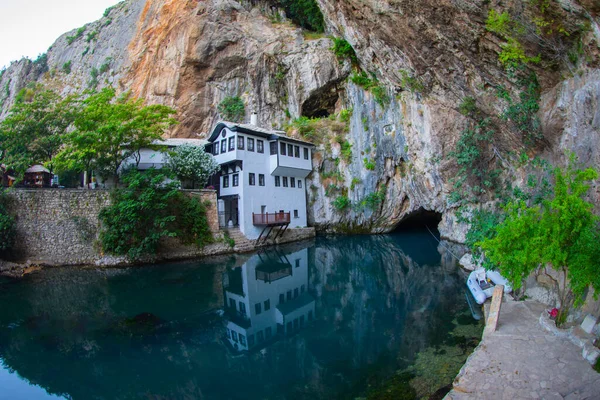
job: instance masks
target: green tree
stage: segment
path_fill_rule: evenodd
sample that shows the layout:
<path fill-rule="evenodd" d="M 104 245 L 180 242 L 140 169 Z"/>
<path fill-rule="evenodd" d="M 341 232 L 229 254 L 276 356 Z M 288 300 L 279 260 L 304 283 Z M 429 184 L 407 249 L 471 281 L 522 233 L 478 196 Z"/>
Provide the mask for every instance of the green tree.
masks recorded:
<path fill-rule="evenodd" d="M 511 281 L 515 288 L 520 288 L 522 280 L 540 265 L 549 265 L 563 275 L 563 279 L 556 280 L 556 286 L 561 304 L 560 314 L 558 320 L 563 320 L 571 307 L 580 304 L 586 291 L 591 285 L 597 294 L 600 289 L 600 272 L 597 261 L 600 256 L 600 236 L 597 217 L 592 212 L 593 205 L 584 199 L 590 187 L 589 183 L 598 178 L 598 174 L 594 169 L 576 170 L 573 158 L 566 170 L 558 168 L 554 170 L 554 186 L 553 195 L 539 204 L 528 206 L 522 201 L 509 203 L 507 207 L 507 217 L 497 228 L 495 237 L 483 240 L 480 244 L 488 259 L 499 267 L 500 271 Z"/>
<path fill-rule="evenodd" d="M 5 164 L 9 169 L 13 169 L 18 179 L 22 177 L 26 169 L 35 164 L 46 164 L 51 171 L 53 167 L 53 158 L 61 146 L 64 133 L 74 120 L 77 110 L 77 99 L 74 95 L 64 99 L 54 92 L 46 89 L 39 85 L 21 90 L 7 118 L 0 123 L 0 161 Z"/>
<path fill-rule="evenodd" d="M 106 88 L 98 93 L 92 95 L 83 101 L 83 105 L 74 122 L 74 130 L 65 137 L 65 144 L 55 159 L 57 169 L 63 171 L 70 170 L 85 171 L 94 170 L 104 177 L 112 177 L 115 185 L 119 183 L 119 173 L 124 161 L 139 154 L 140 149 L 156 147 L 153 143 L 161 138 L 165 131 L 177 121 L 170 116 L 176 112 L 172 108 L 161 105 L 144 105 L 143 100 L 133 98 L 128 92 L 117 98 L 114 88 Z"/>
<path fill-rule="evenodd" d="M 242 122 L 245 116 L 245 106 L 243 101 L 240 97 L 236 96 L 229 96 L 224 98 L 218 106 L 218 111 L 223 119 L 233 122 Z"/>
<path fill-rule="evenodd" d="M 182 181 L 189 180 L 193 189 L 196 183 L 201 187 L 205 186 L 210 176 L 219 170 L 219 166 L 212 155 L 206 152 L 203 147 L 187 145 L 183 145 L 178 147 L 168 155 L 167 165 L 178 177 Z"/>

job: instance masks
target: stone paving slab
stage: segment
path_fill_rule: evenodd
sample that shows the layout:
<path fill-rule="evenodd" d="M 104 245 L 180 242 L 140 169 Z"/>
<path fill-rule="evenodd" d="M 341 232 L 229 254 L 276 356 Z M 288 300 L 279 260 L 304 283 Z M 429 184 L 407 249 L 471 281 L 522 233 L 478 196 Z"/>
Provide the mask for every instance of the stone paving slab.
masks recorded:
<path fill-rule="evenodd" d="M 511 301 L 505 296 L 496 332 L 486 335 L 474 353 L 471 355 L 455 380 L 453 390 L 444 398 L 453 400 L 478 399 L 600 399 L 600 374 L 594 371 L 589 363 L 582 358 L 580 349 L 567 339 L 558 337 L 547 331 L 539 324 L 539 317 L 546 308 L 543 304 L 532 301 L 519 302 Z"/>

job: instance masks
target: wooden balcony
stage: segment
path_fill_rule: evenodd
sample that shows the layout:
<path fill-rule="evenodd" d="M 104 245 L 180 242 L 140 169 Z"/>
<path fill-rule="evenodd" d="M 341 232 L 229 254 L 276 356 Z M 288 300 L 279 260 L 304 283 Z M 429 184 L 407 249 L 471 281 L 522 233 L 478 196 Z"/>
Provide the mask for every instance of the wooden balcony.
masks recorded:
<path fill-rule="evenodd" d="M 253 213 L 253 225 L 258 226 L 279 226 L 288 225 L 291 220 L 290 216 L 290 212 L 281 212 L 279 213 L 275 213 L 257 214 Z"/>

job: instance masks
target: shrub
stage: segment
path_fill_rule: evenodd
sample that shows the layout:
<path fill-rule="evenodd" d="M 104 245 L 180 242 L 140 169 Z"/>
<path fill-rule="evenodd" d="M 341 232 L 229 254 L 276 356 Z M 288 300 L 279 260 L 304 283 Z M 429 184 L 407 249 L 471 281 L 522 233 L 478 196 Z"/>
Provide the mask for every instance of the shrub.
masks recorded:
<path fill-rule="evenodd" d="M 390 100 L 390 99 L 384 87 L 380 85 L 379 81 L 377 80 L 375 76 L 370 77 L 366 72 L 362 71 L 359 73 L 354 73 L 350 78 L 351 82 L 355 84 L 372 93 L 375 99 L 381 106 L 385 106 Z"/>
<path fill-rule="evenodd" d="M 131 260 L 156 253 L 160 240 L 167 237 L 181 236 L 184 242 L 202 245 L 210 241 L 210 232 L 206 218 L 205 207 L 198 199 L 184 195 L 178 190 L 179 182 L 167 180 L 172 177 L 167 169 L 156 170 L 152 169 L 142 173 L 134 169 L 125 173 L 122 178 L 125 188 L 114 190 L 111 195 L 113 203 L 101 211 L 100 216 L 103 226 L 100 236 L 103 251 L 119 255 L 127 255 Z"/>
<path fill-rule="evenodd" d="M 94 31 L 88 33 L 86 37 L 86 40 L 88 43 L 94 40 L 95 40 L 96 37 L 98 33 L 95 29 Z"/>
<path fill-rule="evenodd" d="M 387 188 L 384 184 L 378 191 L 369 194 L 362 200 L 360 204 L 365 207 L 373 211 L 374 211 L 385 201 Z"/>
<path fill-rule="evenodd" d="M 353 65 L 358 65 L 359 63 L 356 53 L 351 44 L 342 38 L 337 38 L 333 37 L 333 45 L 332 50 L 336 56 L 340 61 L 345 59 L 349 59 Z"/>
<path fill-rule="evenodd" d="M 342 158 L 346 163 L 350 163 L 352 160 L 352 145 L 346 140 L 345 140 L 340 143 L 341 149 L 341 154 Z"/>
<path fill-rule="evenodd" d="M 471 115 L 472 114 L 477 110 L 476 106 L 476 102 L 474 98 L 472 97 L 465 97 L 459 106 L 459 111 L 462 115 L 467 116 Z"/>
<path fill-rule="evenodd" d="M 62 71 L 67 75 L 71 73 L 71 67 L 72 63 L 69 59 L 69 61 L 65 62 L 62 67 Z"/>
<path fill-rule="evenodd" d="M 420 79 L 409 72 L 405 70 L 400 70 L 401 78 L 401 83 L 402 87 L 408 88 L 411 92 L 417 92 L 421 93 L 426 89 Z"/>
<path fill-rule="evenodd" d="M 236 96 L 229 96 L 224 98 L 218 106 L 218 111 L 223 119 L 233 122 L 242 122 L 245 116 L 245 106 L 243 101 L 240 97 Z"/>
<path fill-rule="evenodd" d="M 8 212 L 6 206 L 7 199 L 4 193 L 0 192 L 0 252 L 6 251 L 11 249 L 14 244 L 16 235 L 16 224 L 14 219 Z"/>
<path fill-rule="evenodd" d="M 343 211 L 347 209 L 351 206 L 351 202 L 350 199 L 346 196 L 338 196 L 332 203 L 333 207 L 338 211 Z"/>
<path fill-rule="evenodd" d="M 349 122 L 351 117 L 352 117 L 353 111 L 353 109 L 352 108 L 346 109 L 345 108 L 340 111 L 339 118 L 341 122 L 345 122 L 345 123 Z"/>
<path fill-rule="evenodd" d="M 72 44 L 75 40 L 83 36 L 84 32 L 85 34 L 86 27 L 84 26 L 85 27 L 80 27 L 73 36 L 67 36 L 66 39 L 68 45 Z"/>
<path fill-rule="evenodd" d="M 109 57 L 107 58 L 106 58 L 104 63 L 100 66 L 99 71 L 100 74 L 104 74 L 105 73 L 110 69 L 110 65 L 112 60 L 113 59 Z"/>
<path fill-rule="evenodd" d="M 371 171 L 375 170 L 376 164 L 371 160 L 366 157 L 365 157 L 363 161 L 364 161 L 364 165 L 366 169 Z"/>
<path fill-rule="evenodd" d="M 183 145 L 178 147 L 171 153 L 167 155 L 167 166 L 182 180 L 188 180 L 192 181 L 192 189 L 197 182 L 200 187 L 204 187 L 212 174 L 219 170 L 219 166 L 212 155 L 206 152 L 203 147 Z"/>
<path fill-rule="evenodd" d="M 514 102 L 507 92 L 503 92 L 499 95 L 509 103 L 508 107 L 501 116 L 505 120 L 510 121 L 522 135 L 525 144 L 531 144 L 542 138 L 541 122 L 537 114 L 539 110 L 540 92 L 540 85 L 534 72 L 526 78 L 519 81 L 523 88 L 519 95 L 519 102 Z"/>

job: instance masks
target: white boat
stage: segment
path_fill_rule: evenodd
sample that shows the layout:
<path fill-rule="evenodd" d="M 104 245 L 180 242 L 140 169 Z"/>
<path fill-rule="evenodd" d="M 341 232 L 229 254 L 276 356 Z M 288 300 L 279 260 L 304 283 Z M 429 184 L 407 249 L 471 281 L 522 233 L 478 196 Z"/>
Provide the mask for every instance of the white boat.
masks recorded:
<path fill-rule="evenodd" d="M 478 304 L 483 304 L 487 299 L 493 295 L 494 285 L 504 285 L 504 292 L 508 293 L 512 292 L 512 288 L 506 279 L 504 278 L 496 271 L 491 270 L 487 271 L 482 268 L 478 268 L 470 273 L 467 281 L 467 285 L 473 297 Z"/>

